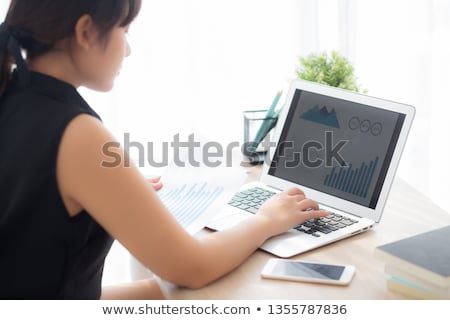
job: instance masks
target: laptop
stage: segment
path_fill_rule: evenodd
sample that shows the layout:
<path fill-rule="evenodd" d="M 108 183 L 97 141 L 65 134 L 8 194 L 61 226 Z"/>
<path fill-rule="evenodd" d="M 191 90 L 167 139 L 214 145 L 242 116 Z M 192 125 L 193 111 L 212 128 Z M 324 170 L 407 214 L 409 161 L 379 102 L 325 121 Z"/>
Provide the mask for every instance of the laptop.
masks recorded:
<path fill-rule="evenodd" d="M 267 155 L 259 181 L 243 185 L 241 189 L 219 213 L 207 224 L 208 228 L 215 230 L 227 229 L 254 214 L 263 202 L 274 194 L 292 187 L 298 187 L 304 191 L 307 197 L 317 201 L 322 209 L 328 210 L 333 213 L 326 217 L 305 222 L 280 235 L 270 238 L 259 248 L 280 257 L 290 257 L 357 234 L 370 229 L 380 221 L 399 162 L 415 113 L 414 107 L 408 105 L 302 80 L 294 80 L 291 84 L 285 103 L 278 120 L 273 145 Z"/>

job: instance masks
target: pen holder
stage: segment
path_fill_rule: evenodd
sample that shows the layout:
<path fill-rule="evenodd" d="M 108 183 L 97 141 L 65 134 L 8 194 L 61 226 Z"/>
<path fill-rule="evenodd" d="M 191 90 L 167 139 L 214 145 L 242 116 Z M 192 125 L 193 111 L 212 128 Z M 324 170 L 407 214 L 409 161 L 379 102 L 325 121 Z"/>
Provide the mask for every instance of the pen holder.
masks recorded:
<path fill-rule="evenodd" d="M 277 117 L 267 117 L 267 110 L 254 110 L 250 111 L 244 111 L 243 115 L 244 117 L 244 143 L 242 147 L 242 154 L 247 157 L 250 164 L 258 164 L 264 162 L 265 156 L 270 147 L 271 135 L 272 130 L 275 126 L 278 119 Z"/>

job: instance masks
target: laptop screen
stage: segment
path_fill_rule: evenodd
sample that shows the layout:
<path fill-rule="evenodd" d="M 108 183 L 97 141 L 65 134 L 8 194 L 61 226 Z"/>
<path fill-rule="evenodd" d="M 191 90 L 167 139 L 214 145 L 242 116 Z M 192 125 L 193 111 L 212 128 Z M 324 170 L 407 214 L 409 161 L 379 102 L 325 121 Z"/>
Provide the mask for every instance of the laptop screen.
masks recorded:
<path fill-rule="evenodd" d="M 269 171 L 270 175 L 374 209 L 377 204 L 386 176 L 405 118 L 405 114 L 374 107 L 319 94 L 297 89 L 294 95 Z"/>

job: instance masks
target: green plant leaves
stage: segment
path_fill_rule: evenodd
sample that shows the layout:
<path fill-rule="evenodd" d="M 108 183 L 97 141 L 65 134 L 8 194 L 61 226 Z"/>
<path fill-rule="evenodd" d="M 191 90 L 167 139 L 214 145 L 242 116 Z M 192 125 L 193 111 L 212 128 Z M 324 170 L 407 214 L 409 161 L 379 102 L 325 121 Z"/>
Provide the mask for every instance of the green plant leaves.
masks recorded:
<path fill-rule="evenodd" d="M 367 93 L 367 90 L 361 89 L 354 74 L 354 68 L 349 61 L 338 52 L 333 50 L 330 55 L 325 52 L 315 54 L 311 54 L 305 57 L 299 57 L 300 64 L 296 71 L 298 78 L 328 85 L 357 92 Z"/>

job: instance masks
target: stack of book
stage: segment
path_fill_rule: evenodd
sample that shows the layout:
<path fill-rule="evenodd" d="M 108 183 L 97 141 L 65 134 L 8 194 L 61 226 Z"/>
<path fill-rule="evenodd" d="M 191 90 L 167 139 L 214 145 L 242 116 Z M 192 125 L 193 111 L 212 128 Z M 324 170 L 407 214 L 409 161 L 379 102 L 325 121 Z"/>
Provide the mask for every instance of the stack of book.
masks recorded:
<path fill-rule="evenodd" d="M 388 289 L 394 292 L 397 292 L 414 299 L 450 299 L 450 226 L 444 227 L 386 244 L 375 248 L 375 257 L 385 263 L 385 271 L 388 276 L 387 285 Z"/>

